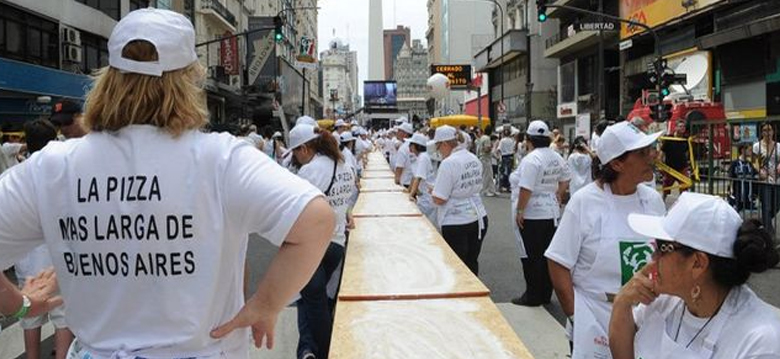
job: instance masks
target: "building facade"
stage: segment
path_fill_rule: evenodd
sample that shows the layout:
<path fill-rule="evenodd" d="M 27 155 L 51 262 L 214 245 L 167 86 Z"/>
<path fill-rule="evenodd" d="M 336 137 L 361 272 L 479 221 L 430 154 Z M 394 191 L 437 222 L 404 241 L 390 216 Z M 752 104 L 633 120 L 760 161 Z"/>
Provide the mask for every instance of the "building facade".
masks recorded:
<path fill-rule="evenodd" d="M 386 30 L 383 31 L 384 68 L 384 80 L 392 80 L 394 77 L 394 69 L 398 55 L 401 50 L 404 46 L 409 47 L 411 46 L 410 38 L 411 39 L 410 29 L 399 24 L 396 29 Z"/>
<path fill-rule="evenodd" d="M 426 35 L 428 43 L 429 61 L 431 65 L 447 64 L 464 65 L 474 65 L 474 56 L 488 43 L 493 36 L 491 20 L 492 5 L 487 2 L 464 1 L 454 0 L 429 0 L 427 4 L 428 10 L 428 28 Z M 441 100 L 437 100 L 435 106 L 430 106 L 435 116 L 453 114 L 461 112 L 466 99 L 466 91 L 451 91 L 447 97 Z"/>
<path fill-rule="evenodd" d="M 320 64 L 322 68 L 322 91 L 324 99 L 324 116 L 335 119 L 343 117 L 359 109 L 360 105 L 360 96 L 358 93 L 358 76 L 357 51 L 351 51 L 348 44 L 343 44 L 340 40 L 336 39 L 331 42 L 328 49 L 320 54 Z"/>
<path fill-rule="evenodd" d="M 410 118 L 415 115 L 422 118 L 428 117 L 426 101 L 427 95 L 426 81 L 429 75 L 428 54 L 427 48 L 423 46 L 421 40 L 414 40 L 411 47 L 403 44 L 395 61 L 392 80 L 397 81 L 397 90 L 398 112 L 404 114 Z"/>

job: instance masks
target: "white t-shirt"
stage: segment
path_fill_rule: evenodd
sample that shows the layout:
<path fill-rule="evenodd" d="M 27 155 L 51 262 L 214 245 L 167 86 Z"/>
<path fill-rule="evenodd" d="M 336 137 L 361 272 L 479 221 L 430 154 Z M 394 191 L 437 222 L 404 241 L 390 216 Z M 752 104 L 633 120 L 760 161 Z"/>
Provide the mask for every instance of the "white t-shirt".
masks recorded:
<path fill-rule="evenodd" d="M 356 177 L 357 175 L 357 171 L 358 167 L 357 160 L 352 151 L 346 147 L 344 148 L 343 148 L 341 152 L 344 159 L 345 164 L 352 170 Z"/>
<path fill-rule="evenodd" d="M 473 223 L 486 215 L 486 211 L 481 200 L 479 193 L 482 188 L 482 164 L 475 155 L 466 150 L 456 150 L 440 163 L 433 191 L 433 196 L 447 201 L 445 205 L 439 207 L 438 211 L 443 211 L 443 217 L 439 224 L 440 226 L 449 225 L 459 225 Z"/>
<path fill-rule="evenodd" d="M 535 149 L 526 155 L 521 162 L 519 171 L 520 175 L 518 186 L 529 190 L 533 193 L 524 209 L 524 218 L 533 220 L 557 218 L 559 213 L 559 204 L 555 196 L 559 182 L 569 181 L 571 177 L 568 166 L 561 156 L 548 147 Z"/>
<path fill-rule="evenodd" d="M 511 137 L 503 137 L 499 142 L 499 151 L 501 155 L 502 156 L 506 156 L 513 155 L 515 151 L 515 142 L 513 138 Z"/>
<path fill-rule="evenodd" d="M 436 173 L 431 160 L 428 154 L 422 151 L 417 157 L 413 171 L 413 177 L 421 179 L 418 188 L 419 196 L 430 198 L 430 193 L 427 191 L 434 185 L 436 178 Z"/>
<path fill-rule="evenodd" d="M 275 142 L 273 138 L 269 138 L 264 140 L 262 151 L 267 155 L 270 157 L 274 158 L 275 154 L 274 152 L 275 148 Z"/>
<path fill-rule="evenodd" d="M 591 136 L 590 148 L 591 148 L 594 153 L 596 152 L 600 140 L 600 136 L 594 131 Z"/>
<path fill-rule="evenodd" d="M 46 243 L 51 254 L 63 299 L 69 305 L 65 320 L 80 342 L 105 357 L 118 350 L 145 357 L 180 357 L 201 356 L 236 350 L 247 353 L 249 341 L 249 329 L 241 329 L 220 340 L 210 338 L 209 331 L 234 317 L 243 305 L 243 270 L 249 233 L 258 233 L 276 245 L 280 245 L 307 204 L 322 193 L 307 182 L 291 174 L 245 142 L 227 134 L 206 134 L 189 130 L 175 139 L 155 126 L 133 125 L 114 132 L 93 132 L 81 138 L 51 143 L 0 178 L 0 207 L 15 209 L 0 212 L 0 267 L 5 268 L 39 245 Z"/>
<path fill-rule="evenodd" d="M 0 158 L 0 173 L 20 163 L 17 157 L 23 145 L 24 144 L 19 143 L 15 143 L 7 142 L 2 144 L 1 148 L 2 152 L 2 158 Z"/>
<path fill-rule="evenodd" d="M 405 141 L 398 150 L 395 157 L 396 163 L 395 161 L 396 168 L 403 168 L 400 178 L 400 181 L 402 185 L 406 186 L 410 185 L 412 180 L 413 176 L 414 165 L 416 160 L 416 155 L 412 154 L 409 147 L 410 145 L 410 141 Z"/>
<path fill-rule="evenodd" d="M 255 147 L 259 149 L 261 144 L 264 144 L 264 140 L 263 140 L 262 136 L 261 136 L 255 132 L 250 132 L 246 137 L 251 141 L 254 146 Z"/>
<path fill-rule="evenodd" d="M 637 186 L 637 190 L 634 194 L 622 196 L 606 193 L 596 182 L 592 182 L 573 194 L 565 209 L 564 213 L 549 247 L 545 253 L 546 257 L 571 270 L 573 283 L 577 284 L 582 282 L 595 260 L 600 245 L 602 224 L 601 220 L 610 206 L 609 202 L 611 197 L 614 204 L 614 211 L 625 216 L 625 221 L 630 213 L 641 213 L 655 215 L 662 215 L 666 213 L 664 203 L 659 193 L 645 186 Z"/>
<path fill-rule="evenodd" d="M 709 340 L 715 340 L 712 359 L 748 358 L 753 359 L 780 359 L 780 318 L 776 310 L 764 302 L 745 284 L 732 289 L 720 310 L 713 320 L 726 320 L 725 326 L 718 337 Z M 700 351 L 712 328 L 705 325 L 709 318 L 697 318 L 684 308 L 681 298 L 668 295 L 662 295 L 649 305 L 640 305 L 634 309 L 634 316 L 638 331 L 634 342 L 647 341 L 659 344 L 662 333 L 651 333 L 640 330 L 651 320 L 663 320 L 667 335 L 673 339 L 677 336 L 677 343 L 685 346 L 690 342 L 689 350 Z M 724 315 L 728 318 L 717 318 Z M 677 334 L 678 325 L 680 329 Z"/>
<path fill-rule="evenodd" d="M 573 194 L 592 181 L 591 168 L 592 160 L 590 155 L 574 151 L 569 157 L 567 161 L 571 174 L 571 179 L 569 189 L 570 193 Z"/>
<path fill-rule="evenodd" d="M 336 225 L 332 239 L 331 241 L 344 247 L 346 239 L 345 235 L 346 221 L 346 215 L 349 205 L 349 201 L 356 188 L 355 176 L 350 166 L 343 162 L 336 165 L 336 172 L 334 178 L 334 161 L 328 157 L 318 154 L 307 164 L 301 167 L 297 175 L 305 179 L 315 186 L 326 195 L 331 206 L 334 210 L 337 218 Z M 331 187 L 330 193 L 326 193 L 330 185 Z"/>
<path fill-rule="evenodd" d="M 489 136 L 484 135 L 475 141 L 475 147 L 476 155 L 481 159 L 490 159 L 491 155 L 492 146 L 491 141 Z"/>

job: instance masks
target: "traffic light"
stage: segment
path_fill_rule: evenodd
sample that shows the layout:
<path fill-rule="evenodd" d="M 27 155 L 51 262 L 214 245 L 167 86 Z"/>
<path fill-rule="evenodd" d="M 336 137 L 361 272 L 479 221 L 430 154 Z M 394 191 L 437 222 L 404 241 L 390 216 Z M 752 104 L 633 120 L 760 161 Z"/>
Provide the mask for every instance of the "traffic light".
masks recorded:
<path fill-rule="evenodd" d="M 537 4 L 538 20 L 541 23 L 546 21 L 548 16 L 547 17 L 546 11 L 547 13 L 547 0 L 537 0 L 536 3 Z"/>
<path fill-rule="evenodd" d="M 655 105 L 651 106 L 650 116 L 653 121 L 661 123 L 671 119 L 672 117 L 672 104 L 668 103 L 662 103 L 662 102 Z"/>
<path fill-rule="evenodd" d="M 273 20 L 275 29 L 274 30 L 274 40 L 277 42 L 282 42 L 284 38 L 283 29 L 283 22 L 281 17 L 279 16 L 275 16 Z"/>

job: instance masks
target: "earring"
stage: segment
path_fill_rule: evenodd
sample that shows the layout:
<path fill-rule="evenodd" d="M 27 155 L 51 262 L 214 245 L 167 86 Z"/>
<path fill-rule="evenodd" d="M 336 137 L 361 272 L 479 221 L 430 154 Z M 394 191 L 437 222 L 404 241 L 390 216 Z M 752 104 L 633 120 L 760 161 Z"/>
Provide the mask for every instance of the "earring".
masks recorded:
<path fill-rule="evenodd" d="M 697 283 L 691 290 L 691 296 L 693 303 L 697 303 L 700 300 L 701 296 L 701 288 Z"/>

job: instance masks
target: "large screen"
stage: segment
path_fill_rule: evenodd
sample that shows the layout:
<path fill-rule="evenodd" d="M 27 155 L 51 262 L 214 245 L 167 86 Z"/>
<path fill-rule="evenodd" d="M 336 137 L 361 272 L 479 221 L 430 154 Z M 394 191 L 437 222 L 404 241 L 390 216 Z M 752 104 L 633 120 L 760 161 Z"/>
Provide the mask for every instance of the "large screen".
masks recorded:
<path fill-rule="evenodd" d="M 397 83 L 394 81 L 364 81 L 364 102 L 367 107 L 397 107 Z"/>

